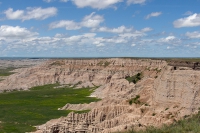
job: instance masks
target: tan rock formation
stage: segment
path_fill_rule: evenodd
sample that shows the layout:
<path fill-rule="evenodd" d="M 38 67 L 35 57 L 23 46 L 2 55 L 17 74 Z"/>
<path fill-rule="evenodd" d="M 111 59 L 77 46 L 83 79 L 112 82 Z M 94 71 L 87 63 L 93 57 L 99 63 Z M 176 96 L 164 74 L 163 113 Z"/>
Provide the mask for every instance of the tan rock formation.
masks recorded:
<path fill-rule="evenodd" d="M 88 133 L 92 132 L 96 133 L 100 132 L 104 133 L 121 131 L 124 130 L 128 130 L 132 128 L 144 128 L 151 125 L 156 126 L 160 126 L 164 123 L 168 124 L 179 119 L 185 115 L 188 115 L 196 112 L 200 106 L 200 72 L 184 66 L 184 67 L 179 66 L 179 69 L 174 70 L 174 66 L 168 66 L 165 61 L 158 60 L 142 59 L 138 60 L 132 59 L 123 59 L 113 58 L 111 59 L 91 59 L 83 60 L 77 59 L 50 60 L 43 65 L 24 69 L 20 72 L 9 77 L 0 83 L 0 90 L 27 89 L 34 86 L 58 82 L 62 84 L 76 84 L 78 88 L 89 86 L 99 86 L 91 96 L 95 96 L 101 98 L 102 100 L 95 103 L 85 104 L 67 104 L 63 107 L 58 108 L 61 110 L 91 110 L 90 112 L 81 114 L 71 113 L 67 116 L 58 119 L 52 120 L 43 125 L 37 127 L 37 133 L 62 133 L 67 132 L 74 133 L 78 132 L 83 133 L 87 132 Z M 142 73 L 142 79 L 135 84 L 126 80 L 125 77 L 135 75 L 138 73 Z"/>

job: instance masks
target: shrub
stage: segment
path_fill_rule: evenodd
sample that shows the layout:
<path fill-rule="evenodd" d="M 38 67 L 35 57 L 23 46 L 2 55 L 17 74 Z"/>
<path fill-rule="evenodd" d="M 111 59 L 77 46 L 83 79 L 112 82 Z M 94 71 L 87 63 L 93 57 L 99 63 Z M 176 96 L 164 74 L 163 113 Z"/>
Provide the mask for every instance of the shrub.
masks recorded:
<path fill-rule="evenodd" d="M 153 113 L 152 116 L 155 116 L 156 114 L 157 113 Z"/>
<path fill-rule="evenodd" d="M 135 97 L 129 100 L 129 104 L 132 105 L 132 103 L 139 104 L 141 103 L 139 99 L 140 97 L 140 95 L 136 95 Z"/>
<path fill-rule="evenodd" d="M 106 67 L 111 63 L 106 61 L 105 62 L 101 61 L 100 61 L 101 62 L 97 63 L 98 66 L 102 66 Z"/>
<path fill-rule="evenodd" d="M 129 83 L 132 82 L 135 84 L 140 80 L 142 79 L 142 73 L 137 73 L 137 74 L 131 77 L 129 76 L 128 75 L 125 79 L 129 81 Z"/>

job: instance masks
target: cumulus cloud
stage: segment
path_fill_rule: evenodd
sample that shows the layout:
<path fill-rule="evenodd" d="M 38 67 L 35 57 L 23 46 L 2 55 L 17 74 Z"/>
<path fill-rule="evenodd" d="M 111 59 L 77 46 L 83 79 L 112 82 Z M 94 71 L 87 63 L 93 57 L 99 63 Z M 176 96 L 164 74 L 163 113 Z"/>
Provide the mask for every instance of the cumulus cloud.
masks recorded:
<path fill-rule="evenodd" d="M 18 10 L 14 11 L 12 10 L 14 9 L 10 8 L 3 12 L 5 13 L 3 14 L 5 14 L 7 19 L 16 20 L 16 19 L 24 21 L 27 20 L 34 19 L 39 20 L 43 20 L 56 15 L 57 13 L 57 9 L 55 7 L 43 8 L 39 7 L 35 8 L 29 7 L 25 10 Z"/>
<path fill-rule="evenodd" d="M 153 29 L 149 27 L 146 27 L 141 30 L 143 32 L 148 32 L 153 30 Z"/>
<path fill-rule="evenodd" d="M 59 48 L 61 51 L 65 51 L 73 48 L 73 52 L 81 49 L 80 48 L 80 47 L 84 49 L 86 51 L 91 51 L 96 50 L 99 48 L 108 48 L 104 46 L 111 46 L 114 44 L 131 44 L 132 40 L 132 38 L 127 38 L 123 36 L 118 36 L 120 35 L 109 37 L 100 37 L 96 36 L 96 33 L 86 33 L 79 35 L 72 35 L 72 36 L 60 34 L 56 34 L 55 36 L 51 37 L 38 37 L 36 33 L 32 33 L 26 29 L 22 29 L 21 27 L 22 30 L 27 32 L 21 32 L 23 33 L 17 32 L 15 35 L 14 33 L 16 32 L 10 32 L 14 34 L 9 34 L 9 37 L 13 39 L 9 39 L 6 38 L 2 40 L 4 44 L 10 44 L 6 46 L 5 50 L 9 51 L 18 50 L 33 52 L 37 53 L 39 51 L 46 51 L 50 52 L 52 50 L 57 52 Z M 21 36 L 17 38 L 16 38 L 12 36 L 16 35 L 20 36 L 18 35 L 21 34 Z M 27 34 L 31 34 L 31 35 L 27 37 L 24 35 L 29 35 Z M 0 36 L 2 36 L 3 33 L 1 33 Z M 8 35 L 4 35 L 4 36 L 8 36 Z"/>
<path fill-rule="evenodd" d="M 173 48 L 174 47 L 167 46 L 166 50 L 167 48 L 168 50 Z"/>
<path fill-rule="evenodd" d="M 200 26 L 200 14 L 195 13 L 195 14 L 189 16 L 184 18 L 180 18 L 180 19 L 174 21 L 173 24 L 175 28 L 189 27 L 193 27 Z"/>
<path fill-rule="evenodd" d="M 129 27 L 129 28 L 123 25 L 121 26 L 120 26 L 116 28 L 101 27 L 97 28 L 93 28 L 92 31 L 95 32 L 106 32 L 110 33 L 119 34 L 119 36 L 126 38 L 135 38 L 144 36 L 147 34 L 144 32 L 148 32 L 153 30 L 152 28 L 148 27 L 144 28 L 139 31 L 138 30 L 134 30 L 134 28 L 133 27 Z"/>
<path fill-rule="evenodd" d="M 200 32 L 196 31 L 192 32 L 187 32 L 185 35 L 189 38 L 196 39 L 194 38 L 199 39 L 200 39 Z"/>
<path fill-rule="evenodd" d="M 163 13 L 161 12 L 153 12 L 149 14 L 144 18 L 147 19 L 148 19 L 152 17 L 157 17 L 161 15 Z"/>
<path fill-rule="evenodd" d="M 175 37 L 176 36 L 166 36 L 168 37 L 158 39 L 156 42 L 160 44 L 168 44 L 177 45 L 181 43 L 181 40 L 180 39 Z"/>
<path fill-rule="evenodd" d="M 57 0 L 43 0 L 44 2 L 49 3 Z M 58 0 L 61 2 L 68 2 L 70 0 Z"/>
<path fill-rule="evenodd" d="M 180 44 L 183 44 L 182 40 L 179 38 L 172 35 L 168 35 L 170 36 L 166 36 L 161 38 L 156 38 L 158 37 L 149 39 L 145 38 L 142 38 L 138 40 L 136 40 L 132 41 L 135 42 L 137 41 L 137 44 L 140 44 L 137 46 L 153 45 L 151 46 L 155 45 L 159 46 L 160 45 L 166 45 L 171 47 L 175 47 L 175 46 L 177 47 L 182 45 Z"/>
<path fill-rule="evenodd" d="M 45 2 L 49 3 L 55 0 L 42 0 Z"/>
<path fill-rule="evenodd" d="M 123 1 L 124 0 L 72 0 L 72 1 L 76 6 L 80 8 L 89 7 L 96 9 L 103 9 L 107 8 L 112 7 L 116 4 Z"/>
<path fill-rule="evenodd" d="M 61 28 L 65 28 L 67 30 L 76 30 L 81 28 L 79 24 L 73 21 L 69 20 L 60 20 L 62 21 L 54 22 L 49 25 L 50 29 Z"/>
<path fill-rule="evenodd" d="M 93 31 L 104 32 L 117 33 L 122 33 L 134 31 L 133 30 L 132 26 L 131 28 L 128 28 L 123 25 L 122 26 L 115 28 L 112 29 L 107 27 L 101 27 L 97 29 L 93 29 Z"/>
<path fill-rule="evenodd" d="M 0 36 L 4 38 L 10 38 L 8 39 L 17 38 L 22 38 L 20 39 L 31 37 L 38 35 L 38 33 L 29 31 L 28 29 L 24 28 L 22 28 L 18 26 L 15 27 L 6 25 L 2 25 L 1 27 L 0 25 Z"/>
<path fill-rule="evenodd" d="M 91 14 L 84 17 L 81 22 L 75 22 L 72 20 L 63 20 L 51 23 L 49 26 L 50 29 L 61 28 L 66 28 L 66 30 L 75 30 L 83 28 L 81 27 L 93 28 L 98 27 L 100 24 L 101 23 L 104 21 L 104 17 L 99 15 L 95 15 L 95 12 L 92 12 Z"/>
<path fill-rule="evenodd" d="M 132 47 L 136 46 L 136 44 L 131 44 Z"/>
<path fill-rule="evenodd" d="M 14 11 L 12 10 L 14 9 L 10 8 L 5 11 L 4 12 L 5 16 L 6 14 L 7 19 L 22 19 L 22 18 L 24 15 L 24 11 L 22 10 L 18 10 Z"/>
<path fill-rule="evenodd" d="M 81 24 L 83 27 L 87 27 L 90 28 L 100 26 L 98 25 L 104 21 L 104 20 L 103 16 L 97 15 L 95 15 L 95 12 L 92 12 L 91 14 L 84 17 L 81 23 Z"/>
<path fill-rule="evenodd" d="M 38 37 L 36 33 L 30 32 L 29 29 L 18 27 L 27 32 L 21 32 L 21 36 L 13 37 L 15 35 L 19 35 L 20 31 L 13 35 L 10 33 L 9 38 L 11 39 L 7 39 L 8 35 L 3 35 L 7 37 L 1 39 L 3 30 L 0 30 L 0 44 L 5 46 L 2 50 L 8 51 L 3 53 L 1 51 L 0 55 L 6 54 L 10 52 L 11 54 L 15 51 L 25 51 L 21 53 L 27 52 L 27 56 L 31 54 L 41 56 L 38 54 L 42 53 L 48 55 L 52 54 L 53 51 L 60 54 L 55 55 L 58 56 L 75 55 L 80 56 L 80 53 L 86 53 L 86 55 L 93 53 L 94 54 L 98 54 L 102 52 L 124 52 L 124 51 L 129 52 L 132 50 L 138 50 L 133 47 L 146 48 L 149 46 L 159 46 L 164 44 L 169 47 L 173 47 L 180 46 L 176 44 L 183 44 L 180 39 L 172 35 L 167 36 L 159 39 L 148 39 L 142 38 L 147 34 L 141 30 L 134 30 L 129 33 L 124 33 L 114 34 L 114 36 L 104 37 L 100 37 L 95 33 L 85 33 L 78 35 L 60 34 L 56 34 L 52 37 Z M 26 37 L 27 34 L 31 35 Z M 12 33 L 15 33 L 12 29 Z M 148 31 L 147 29 L 143 31 Z"/>
<path fill-rule="evenodd" d="M 147 1 L 145 0 L 127 0 L 127 3 L 128 5 L 133 4 L 143 4 Z"/>
<path fill-rule="evenodd" d="M 119 34 L 119 37 L 126 38 L 130 39 L 131 38 L 137 39 L 136 38 L 145 36 L 146 34 L 140 31 L 135 31 L 131 33 L 125 33 Z"/>

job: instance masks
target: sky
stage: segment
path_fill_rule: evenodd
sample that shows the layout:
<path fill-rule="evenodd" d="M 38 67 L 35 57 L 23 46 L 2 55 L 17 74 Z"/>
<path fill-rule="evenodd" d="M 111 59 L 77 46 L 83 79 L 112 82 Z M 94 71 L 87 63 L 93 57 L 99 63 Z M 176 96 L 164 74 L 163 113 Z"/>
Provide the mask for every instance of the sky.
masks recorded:
<path fill-rule="evenodd" d="M 0 0 L 0 57 L 200 57 L 200 0 Z"/>

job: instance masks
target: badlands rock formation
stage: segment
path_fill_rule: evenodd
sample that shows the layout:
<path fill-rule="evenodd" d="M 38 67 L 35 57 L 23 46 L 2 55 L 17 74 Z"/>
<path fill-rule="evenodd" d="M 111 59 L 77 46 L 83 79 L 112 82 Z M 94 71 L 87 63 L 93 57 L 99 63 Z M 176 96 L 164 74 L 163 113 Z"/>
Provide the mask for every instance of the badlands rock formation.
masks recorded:
<path fill-rule="evenodd" d="M 104 133 L 121 131 L 133 128 L 138 129 L 153 125 L 154 126 L 160 126 L 163 124 L 169 124 L 185 116 L 196 112 L 200 106 L 200 71 L 194 70 L 192 68 L 184 67 L 175 68 L 174 66 L 169 66 L 166 62 L 161 60 L 139 59 L 138 60 L 132 59 L 113 58 L 111 59 L 84 59 L 86 60 L 77 59 L 49 60 L 43 65 L 22 69 L 17 73 L 12 75 L 0 83 L 0 90 L 6 90 L 21 89 L 25 90 L 31 87 L 41 85 L 59 82 L 61 84 L 76 84 L 78 88 L 90 86 L 99 86 L 92 95 L 102 99 L 102 100 L 95 103 L 85 104 L 66 104 L 65 106 L 58 108 L 61 110 L 92 110 L 87 113 L 79 114 L 72 112 L 68 115 L 58 119 L 52 120 L 44 124 L 37 127 L 37 133 L 79 133 L 88 133 L 92 132 L 97 133 L 101 132 Z M 138 73 L 142 73 L 142 79 L 135 84 L 126 80 L 126 77 L 135 75 Z"/>

